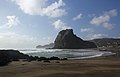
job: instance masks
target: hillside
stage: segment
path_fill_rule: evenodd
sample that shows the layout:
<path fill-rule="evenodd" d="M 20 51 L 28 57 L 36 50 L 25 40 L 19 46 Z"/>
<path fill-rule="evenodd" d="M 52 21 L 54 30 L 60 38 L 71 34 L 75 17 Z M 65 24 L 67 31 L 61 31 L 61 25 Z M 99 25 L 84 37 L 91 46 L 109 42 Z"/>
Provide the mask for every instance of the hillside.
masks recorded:
<path fill-rule="evenodd" d="M 90 40 L 93 42 L 99 47 L 120 47 L 120 39 L 114 38 L 100 38 L 102 39 L 98 39 Z"/>

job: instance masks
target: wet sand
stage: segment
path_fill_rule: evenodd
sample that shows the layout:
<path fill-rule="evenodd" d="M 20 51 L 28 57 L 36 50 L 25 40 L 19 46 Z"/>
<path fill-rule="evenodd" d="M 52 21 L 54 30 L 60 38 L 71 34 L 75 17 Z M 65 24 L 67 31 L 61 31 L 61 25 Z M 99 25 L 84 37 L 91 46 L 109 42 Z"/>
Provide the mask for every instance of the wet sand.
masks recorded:
<path fill-rule="evenodd" d="M 33 62 L 21 62 L 23 61 L 13 62 L 8 65 L 9 66 L 0 67 L 0 77 L 108 77 L 106 76 L 111 77 L 120 77 L 120 58 L 113 58 L 110 57 L 106 58 L 97 58 L 91 59 L 77 60 L 73 60 L 59 61 L 61 63 L 58 63 L 58 61 L 52 61 L 50 63 L 40 62 L 35 61 Z"/>

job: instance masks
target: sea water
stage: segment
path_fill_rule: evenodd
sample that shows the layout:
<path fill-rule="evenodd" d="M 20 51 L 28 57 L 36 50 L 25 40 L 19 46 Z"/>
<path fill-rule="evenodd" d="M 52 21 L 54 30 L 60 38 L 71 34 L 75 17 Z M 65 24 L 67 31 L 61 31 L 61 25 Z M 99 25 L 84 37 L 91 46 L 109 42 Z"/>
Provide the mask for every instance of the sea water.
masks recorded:
<path fill-rule="evenodd" d="M 91 58 L 103 56 L 108 56 L 116 54 L 109 51 L 102 51 L 90 49 L 46 49 L 42 48 L 38 49 L 34 48 L 29 49 L 31 48 L 28 49 L 17 49 L 21 52 L 29 55 L 43 57 L 52 57 L 53 56 L 61 58 L 76 59 L 80 59 Z"/>
<path fill-rule="evenodd" d="M 53 56 L 61 58 L 75 59 L 79 59 L 92 58 L 103 56 L 108 56 L 116 54 L 109 51 L 102 51 L 90 49 L 51 49 L 39 48 L 41 49 L 35 48 L 8 48 L 8 49 L 12 49 L 17 50 L 25 54 L 27 54 L 31 56 L 47 57 L 50 58 L 48 57 L 53 57 Z M 0 48 L 1 49 L 5 49 L 7 48 Z"/>

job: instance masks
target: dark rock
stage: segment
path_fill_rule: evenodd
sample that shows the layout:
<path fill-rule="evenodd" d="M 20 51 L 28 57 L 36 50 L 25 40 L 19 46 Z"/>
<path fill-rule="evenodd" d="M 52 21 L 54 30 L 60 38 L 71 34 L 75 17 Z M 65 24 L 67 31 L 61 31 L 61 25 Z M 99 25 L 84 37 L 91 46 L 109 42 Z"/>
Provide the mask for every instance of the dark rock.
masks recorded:
<path fill-rule="evenodd" d="M 58 61 L 56 61 L 56 63 L 61 63 Z"/>
<path fill-rule="evenodd" d="M 12 59 L 12 61 L 20 61 L 18 58 L 14 59 L 16 58 Z"/>
<path fill-rule="evenodd" d="M 0 50 L 0 51 L 4 51 L 7 52 L 12 60 L 19 59 L 28 59 L 30 57 L 27 55 L 22 53 L 17 50 Z"/>
<path fill-rule="evenodd" d="M 48 58 L 44 57 L 40 57 L 39 60 L 48 60 Z"/>
<path fill-rule="evenodd" d="M 63 58 L 60 60 L 69 60 L 67 58 Z"/>
<path fill-rule="evenodd" d="M 50 57 L 50 60 L 60 60 L 60 58 L 56 57 L 52 56 L 54 57 Z"/>
<path fill-rule="evenodd" d="M 37 56 L 33 57 L 34 56 L 29 56 L 28 60 L 29 62 L 34 61 L 35 61 L 39 58 Z"/>
<path fill-rule="evenodd" d="M 0 66 L 4 66 L 9 64 L 11 61 L 9 54 L 7 52 L 1 51 L 0 54 Z"/>
<path fill-rule="evenodd" d="M 19 61 L 19 59 L 28 59 L 30 57 L 28 55 L 21 53 L 17 50 L 0 50 L 0 66 L 4 66 L 7 65 L 12 61 Z"/>
<path fill-rule="evenodd" d="M 67 30 L 63 30 L 59 32 L 59 35 L 58 33 L 56 40 L 55 38 L 54 47 L 52 48 L 57 49 L 79 49 L 92 48 L 96 48 L 97 47 L 94 43 L 89 41 L 85 41 L 78 37 L 74 34 L 72 29 L 65 29 Z"/>

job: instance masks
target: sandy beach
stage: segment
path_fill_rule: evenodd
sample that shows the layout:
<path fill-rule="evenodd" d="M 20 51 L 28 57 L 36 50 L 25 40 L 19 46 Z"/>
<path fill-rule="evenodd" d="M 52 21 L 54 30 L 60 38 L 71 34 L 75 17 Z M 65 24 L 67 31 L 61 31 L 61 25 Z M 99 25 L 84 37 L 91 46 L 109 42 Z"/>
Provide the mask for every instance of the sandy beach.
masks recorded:
<path fill-rule="evenodd" d="M 120 58 L 113 58 L 109 57 L 107 58 L 98 58 L 90 59 L 78 60 L 74 60 L 58 61 L 60 62 L 56 61 L 52 61 L 49 63 L 33 61 L 34 62 L 25 62 L 21 61 L 15 62 L 10 63 L 8 66 L 0 67 L 0 77 L 107 77 L 105 76 L 112 77 L 120 77 Z"/>

